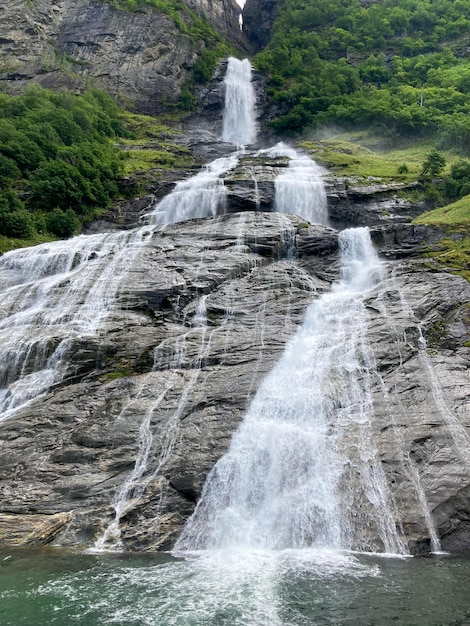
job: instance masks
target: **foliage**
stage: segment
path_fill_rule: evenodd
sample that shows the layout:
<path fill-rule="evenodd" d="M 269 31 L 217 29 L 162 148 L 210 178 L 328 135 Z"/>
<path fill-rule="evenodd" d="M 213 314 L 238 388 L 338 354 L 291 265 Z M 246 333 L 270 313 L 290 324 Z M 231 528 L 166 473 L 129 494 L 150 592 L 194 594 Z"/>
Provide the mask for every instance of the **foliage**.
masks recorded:
<path fill-rule="evenodd" d="M 253 59 L 256 66 L 268 76 L 270 94 L 280 113 L 273 123 L 274 130 L 293 133 L 338 123 L 345 127 L 374 127 L 387 135 L 416 136 L 437 134 L 441 147 L 453 147 L 465 152 L 470 150 L 470 61 L 462 51 L 466 49 L 470 27 L 470 0 L 326 0 L 322 3 L 315 0 L 286 0 L 279 6 L 271 43 Z"/>
<path fill-rule="evenodd" d="M 66 238 L 70 236 L 79 229 L 80 223 L 74 211 L 70 208 L 64 211 L 57 207 L 53 211 L 47 214 L 46 221 L 46 227 L 48 232 L 58 236 L 60 238 Z"/>
<path fill-rule="evenodd" d="M 452 225 L 464 225 L 468 228 L 470 224 L 470 195 L 467 195 L 456 202 L 433 210 L 422 214 L 414 220 L 414 223 L 421 224 Z"/>
<path fill-rule="evenodd" d="M 125 117 L 126 126 L 131 137 L 127 139 L 121 139 L 120 146 L 123 150 L 124 175 L 131 175 L 137 172 L 142 173 L 153 169 L 152 177 L 156 176 L 154 170 L 184 167 L 194 164 L 190 149 L 175 142 L 179 133 L 172 124 L 178 120 L 168 116 L 168 123 L 163 123 L 163 117 L 158 121 L 150 116 L 126 112 Z"/>
<path fill-rule="evenodd" d="M 383 181 L 411 182 L 417 180 L 423 168 L 423 161 L 433 146 L 429 140 L 409 141 L 404 140 L 392 143 L 385 141 L 377 135 L 363 132 L 338 134 L 328 139 L 309 141 L 302 141 L 299 145 L 311 153 L 316 161 L 332 170 L 338 175 L 352 177 L 360 183 L 370 184 L 370 178 L 379 178 Z M 445 156 L 451 161 L 452 155 L 446 152 Z"/>
<path fill-rule="evenodd" d="M 80 97 L 65 91 L 54 93 L 32 84 L 22 96 L 0 95 L 0 236 L 34 240 L 36 232 L 44 232 L 63 237 L 69 236 L 78 230 L 80 225 L 108 206 L 117 194 L 116 181 L 123 169 L 120 151 L 114 144 L 118 136 L 125 134 L 121 110 L 108 95 L 93 90 Z"/>
<path fill-rule="evenodd" d="M 48 242 L 57 239 L 53 235 L 47 234 L 43 234 L 35 233 L 31 238 L 25 239 L 8 237 L 0 234 L 0 255 L 11 250 L 18 248 L 30 246 Z"/>
<path fill-rule="evenodd" d="M 426 159 L 423 163 L 423 170 L 420 176 L 422 181 L 428 181 L 425 185 L 426 198 L 436 205 L 442 204 L 444 200 L 448 202 L 470 194 L 470 161 L 465 159 L 460 159 L 452 163 L 449 174 L 438 180 L 431 180 L 431 178 L 440 175 L 446 166 L 446 161 L 444 156 L 436 150 L 433 150 L 426 155 Z"/>
<path fill-rule="evenodd" d="M 172 169 L 189 165 L 192 161 L 189 149 L 181 146 L 167 144 L 164 150 L 146 147 L 132 148 L 126 151 L 127 159 L 125 165 L 125 174 L 129 175 L 134 173 L 156 168 L 163 169 Z"/>
<path fill-rule="evenodd" d="M 444 170 L 446 163 L 445 157 L 436 150 L 434 149 L 426 155 L 426 158 L 423 164 L 423 169 L 421 173 L 422 176 L 437 176 Z"/>
<path fill-rule="evenodd" d="M 430 257 L 434 262 L 438 269 L 444 269 L 451 273 L 459 275 L 465 278 L 470 282 L 470 238 L 456 239 L 450 237 L 440 241 L 438 245 L 438 249 L 427 253 L 426 256 Z"/>

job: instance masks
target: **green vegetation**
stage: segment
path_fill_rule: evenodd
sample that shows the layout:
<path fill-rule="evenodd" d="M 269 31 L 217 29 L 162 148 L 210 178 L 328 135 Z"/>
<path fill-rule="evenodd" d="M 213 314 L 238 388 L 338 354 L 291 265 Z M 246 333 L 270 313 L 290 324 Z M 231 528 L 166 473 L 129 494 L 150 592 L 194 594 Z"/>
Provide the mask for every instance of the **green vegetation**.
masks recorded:
<path fill-rule="evenodd" d="M 339 176 L 346 176 L 357 184 L 369 184 L 376 179 L 383 183 L 396 182 L 408 183 L 417 181 L 421 185 L 413 193 L 413 200 L 424 199 L 430 207 L 439 206 L 460 198 L 470 193 L 470 160 L 459 158 L 453 151 L 436 151 L 429 139 L 393 141 L 391 145 L 377 135 L 366 132 L 342 133 L 326 140 L 302 141 L 298 144 L 313 156 L 317 162 L 327 167 Z"/>
<path fill-rule="evenodd" d="M 8 96 L 0 93 L 0 254 L 16 247 L 31 245 L 56 238 L 66 238 L 76 233 L 87 223 L 106 210 L 119 194 L 119 179 L 123 176 L 147 170 L 183 167 L 193 163 L 188 149 L 175 143 L 176 132 L 169 123 L 164 125 L 149 117 L 122 111 L 108 95 L 98 91 L 91 91 L 79 97 L 66 91 L 54 93 L 32 84 L 23 96 Z M 127 190 L 127 194 L 139 191 L 131 185 Z"/>
<path fill-rule="evenodd" d="M 106 374 L 105 375 L 106 380 L 112 381 L 120 378 L 132 376 L 138 374 L 131 367 L 128 363 L 119 363 L 113 371 Z"/>
<path fill-rule="evenodd" d="M 443 226 L 448 236 L 439 242 L 432 250 L 427 252 L 425 256 L 432 259 L 432 269 L 442 269 L 464 277 L 470 282 L 470 237 L 462 237 L 462 235 L 468 235 L 470 223 L 470 194 L 453 203 L 422 214 L 413 221 L 417 224 L 427 224 L 439 226 Z"/>
<path fill-rule="evenodd" d="M 461 239 L 446 238 L 439 242 L 438 249 L 434 249 L 426 254 L 426 258 L 431 258 L 435 264 L 434 268 L 445 270 L 449 272 L 463 277 L 470 282 L 470 237 Z"/>
<path fill-rule="evenodd" d="M 279 108 L 280 114 L 272 125 L 278 132 L 295 133 L 324 126 L 375 128 L 386 136 L 426 136 L 437 135 L 440 148 L 449 147 L 465 153 L 470 150 L 470 62 L 465 51 L 468 47 L 470 28 L 470 0 L 324 0 L 285 0 L 279 7 L 271 43 L 253 59 L 256 66 L 268 76 L 271 97 Z"/>
<path fill-rule="evenodd" d="M 125 123 L 131 138 L 120 140 L 120 146 L 123 150 L 124 162 L 124 175 L 131 175 L 137 172 L 144 172 L 148 170 L 163 169 L 175 169 L 189 166 L 193 164 L 193 158 L 189 149 L 185 146 L 174 143 L 178 133 L 172 126 L 163 124 L 148 116 L 125 112 Z"/>
<path fill-rule="evenodd" d="M 40 235 L 42 234 L 34 234 L 31 238 L 27 239 L 13 238 L 0 235 L 0 255 L 13 249 L 31 246 L 50 241 L 57 238 L 53 236 L 48 234 Z"/>
<path fill-rule="evenodd" d="M 357 178 L 358 182 L 370 183 L 370 177 L 379 178 L 386 182 L 394 181 L 401 182 L 408 182 L 417 181 L 423 171 L 423 165 L 428 155 L 433 149 L 433 145 L 429 139 L 409 140 L 403 140 L 391 143 L 376 134 L 358 131 L 349 133 L 342 133 L 328 139 L 322 140 L 300 141 L 299 145 L 310 153 L 317 162 L 327 167 L 337 175 Z M 447 164 L 444 173 L 450 173 L 450 164 L 456 161 L 456 156 L 449 151 L 443 151 L 442 156 Z"/>
<path fill-rule="evenodd" d="M 467 195 L 456 202 L 446 206 L 438 208 L 422 214 L 414 220 L 414 223 L 421 224 L 442 225 L 456 227 L 460 225 L 470 225 L 470 195 Z"/>
<path fill-rule="evenodd" d="M 119 135 L 125 134 L 121 111 L 111 98 L 96 90 L 79 97 L 67 92 L 53 93 L 32 84 L 23 96 L 0 95 L 0 235 L 12 240 L 17 239 L 35 242 L 39 235 L 65 237 L 69 236 L 107 207 L 118 193 L 117 180 L 124 169 L 120 151 L 114 144 Z M 9 247 L 4 241 L 2 248 Z"/>

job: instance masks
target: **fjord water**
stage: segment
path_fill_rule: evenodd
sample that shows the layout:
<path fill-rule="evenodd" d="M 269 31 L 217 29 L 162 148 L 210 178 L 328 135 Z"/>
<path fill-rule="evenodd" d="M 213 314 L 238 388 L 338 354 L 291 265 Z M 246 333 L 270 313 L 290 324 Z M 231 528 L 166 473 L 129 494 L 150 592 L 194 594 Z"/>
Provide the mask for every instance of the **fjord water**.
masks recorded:
<path fill-rule="evenodd" d="M 314 568 L 313 563 L 298 561 L 295 568 L 279 554 L 277 576 L 272 575 L 272 562 L 259 558 L 255 567 L 252 558 L 221 558 L 218 563 L 177 560 L 165 555 L 80 555 L 49 550 L 0 552 L 0 623 L 4 626 L 108 626 L 395 626 L 467 626 L 470 622 L 470 609 L 468 601 L 468 581 L 470 577 L 470 560 L 437 557 L 430 559 L 390 559 L 358 555 L 355 569 L 332 570 L 329 576 Z"/>

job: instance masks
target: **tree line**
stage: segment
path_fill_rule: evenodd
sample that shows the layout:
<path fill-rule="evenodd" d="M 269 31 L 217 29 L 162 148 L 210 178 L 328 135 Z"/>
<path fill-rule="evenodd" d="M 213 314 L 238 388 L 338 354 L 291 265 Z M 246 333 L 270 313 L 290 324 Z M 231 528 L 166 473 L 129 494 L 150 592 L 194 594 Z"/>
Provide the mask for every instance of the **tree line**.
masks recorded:
<path fill-rule="evenodd" d="M 70 236 L 108 206 L 118 193 L 117 180 L 122 172 L 122 155 L 115 143 L 116 137 L 124 135 L 121 111 L 113 99 L 102 92 L 94 91 L 78 96 L 66 91 L 54 92 L 43 89 L 37 85 L 30 85 L 22 96 L 0 95 L 0 234 L 9 237 L 28 239 L 39 233 L 63 237 Z"/>
<path fill-rule="evenodd" d="M 286 133 L 300 133 L 308 129 L 335 124 L 344 127 L 373 127 L 390 136 L 437 135 L 440 147 L 452 147 L 466 154 L 470 149 L 470 63 L 467 52 L 470 27 L 470 0 L 324 0 L 284 0 L 278 10 L 271 43 L 253 59 L 255 64 L 268 78 L 270 95 L 279 114 L 272 124 L 276 131 Z"/>

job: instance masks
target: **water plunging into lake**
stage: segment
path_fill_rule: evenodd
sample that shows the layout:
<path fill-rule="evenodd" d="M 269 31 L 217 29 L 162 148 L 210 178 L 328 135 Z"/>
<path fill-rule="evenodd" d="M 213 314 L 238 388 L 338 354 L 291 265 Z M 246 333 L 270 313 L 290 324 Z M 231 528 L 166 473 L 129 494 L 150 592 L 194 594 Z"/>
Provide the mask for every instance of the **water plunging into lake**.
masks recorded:
<path fill-rule="evenodd" d="M 468 584 L 470 562 L 451 558 L 406 559 L 404 542 L 393 523 L 393 508 L 370 435 L 371 405 L 368 390 L 375 368 L 364 333 L 367 314 L 363 300 L 381 281 L 382 267 L 372 247 L 367 229 L 352 229 L 341 234 L 341 281 L 309 307 L 303 322 L 275 369 L 266 377 L 228 451 L 211 472 L 198 507 L 182 533 L 173 555 L 72 555 L 50 552 L 3 551 L 0 555 L 0 617 L 6 626 L 66 626 L 71 623 L 95 626 L 102 624 L 164 626 L 326 626 L 333 624 L 388 626 L 398 623 L 417 626 L 437 626 L 469 623 Z M 342 480 L 349 474 L 351 461 L 362 478 L 354 490 Z M 201 300 L 196 317 L 201 325 L 205 324 L 205 301 Z M 370 553 L 372 549 L 403 554 L 390 558 Z M 366 517 L 359 512 L 369 503 Z M 358 455 L 348 455 L 353 447 Z"/>
<path fill-rule="evenodd" d="M 365 337 L 367 316 L 363 302 L 364 297 L 381 279 L 381 265 L 371 244 L 368 229 L 361 228 L 342 231 L 340 239 L 342 281 L 308 308 L 304 322 L 275 367 L 262 384 L 226 454 L 216 465 L 208 478 L 200 501 L 176 545 L 176 553 L 200 549 L 299 550 L 363 550 L 402 554 L 407 552 L 406 542 L 396 531 L 393 507 L 372 434 L 371 423 L 373 416 L 370 387 L 374 374 L 374 364 Z M 360 482 L 345 484 L 350 462 L 354 462 Z M 349 448 L 358 449 L 359 453 L 352 460 Z M 365 529 L 363 516 L 366 509 L 367 523 Z"/>
<path fill-rule="evenodd" d="M 386 626 L 397 623 L 420 626 L 470 623 L 467 592 L 469 563 L 457 560 L 414 560 L 407 558 L 407 549 L 373 436 L 372 386 L 380 378 L 366 336 L 368 314 L 365 301 L 381 281 L 383 268 L 372 246 L 367 228 L 345 230 L 339 235 L 341 279 L 309 306 L 304 320 L 275 367 L 264 379 L 227 451 L 209 475 L 197 507 L 182 532 L 172 555 L 69 555 L 46 551 L 3 551 L 0 555 L 0 623 L 13 626 L 80 625 L 165 626 L 304 626 L 337 624 Z M 194 218 L 212 217 L 225 211 L 226 193 L 223 177 L 239 163 L 240 152 L 214 161 L 198 174 L 181 183 L 146 216 L 146 225 L 124 233 L 95 235 L 8 253 L 0 259 L 1 316 L 0 321 L 0 419 L 10 417 L 19 408 L 75 372 L 72 355 L 84 337 L 97 343 L 117 302 L 121 287 L 146 241 L 167 224 Z M 191 325 L 186 333 L 199 336 L 196 361 L 165 433 L 152 430 L 152 419 L 173 381 L 148 400 L 148 409 L 138 431 L 139 449 L 134 466 L 108 502 L 116 514 L 95 544 L 95 550 L 121 549 L 120 521 L 164 465 L 177 439 L 181 410 L 199 379 L 200 365 L 209 349 L 211 333 L 207 323 L 206 296 L 199 296 Z M 290 159 L 285 171 L 275 182 L 275 211 L 284 214 L 294 213 L 313 223 L 327 224 L 326 197 L 320 170 L 312 160 L 283 145 L 264 152 Z M 225 82 L 226 94 L 222 139 L 239 148 L 256 142 L 255 102 L 249 62 L 229 59 Z M 179 368 L 185 335 L 177 340 L 169 357 L 166 345 L 154 347 L 155 364 L 163 355 Z M 158 459 L 151 455 L 156 436 L 164 442 Z M 122 418 L 132 412 L 134 397 L 122 409 Z M 244 248 L 241 232 L 236 247 Z M 390 560 L 373 553 L 398 557 Z"/>

